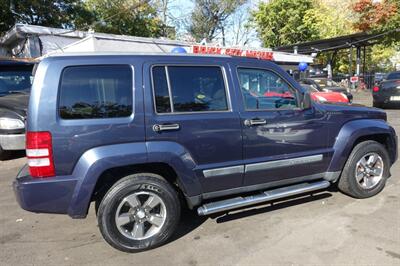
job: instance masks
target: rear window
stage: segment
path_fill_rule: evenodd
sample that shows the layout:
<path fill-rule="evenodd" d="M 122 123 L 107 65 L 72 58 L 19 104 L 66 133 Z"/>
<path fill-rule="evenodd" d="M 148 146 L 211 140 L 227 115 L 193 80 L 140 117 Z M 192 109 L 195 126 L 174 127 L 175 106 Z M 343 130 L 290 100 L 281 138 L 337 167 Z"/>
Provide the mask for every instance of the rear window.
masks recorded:
<path fill-rule="evenodd" d="M 30 70 L 12 70 L 0 69 L 0 94 L 7 94 L 14 91 L 20 91 L 29 90 L 31 86 L 33 78 L 32 75 L 32 71 Z"/>
<path fill-rule="evenodd" d="M 120 65 L 114 65 L 112 66 L 78 66 L 68 67 L 63 70 L 59 93 L 59 113 L 61 118 L 66 119 L 84 119 L 107 118 L 126 117 L 131 115 L 132 111 L 132 82 L 132 70 L 130 66 Z"/>
<path fill-rule="evenodd" d="M 228 104 L 224 78 L 221 67 L 215 66 L 170 66 L 166 67 L 162 66 L 157 66 L 152 69 L 153 82 L 155 97 L 155 104 L 157 113 L 181 112 L 228 111 Z"/>
<path fill-rule="evenodd" d="M 390 80 L 400 79 L 400 72 L 395 72 L 388 74 L 387 79 Z"/>

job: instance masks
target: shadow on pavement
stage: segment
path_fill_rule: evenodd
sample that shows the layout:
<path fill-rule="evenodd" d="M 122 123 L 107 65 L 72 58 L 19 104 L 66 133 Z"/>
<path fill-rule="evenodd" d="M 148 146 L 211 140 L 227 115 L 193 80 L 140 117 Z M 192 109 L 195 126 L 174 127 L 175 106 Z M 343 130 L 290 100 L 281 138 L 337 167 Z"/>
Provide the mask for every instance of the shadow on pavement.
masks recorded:
<path fill-rule="evenodd" d="M 270 212 L 306 203 L 323 199 L 328 198 L 332 196 L 332 194 L 328 192 L 324 192 L 320 194 L 312 194 L 309 196 L 304 196 L 300 198 L 293 197 L 289 198 L 284 201 L 277 202 L 277 201 L 268 203 L 271 205 L 258 208 L 254 208 L 230 214 L 230 212 L 222 216 L 214 216 L 211 218 L 216 219 L 216 223 L 222 223 L 227 222 L 238 219 L 255 215 L 263 213 Z M 259 203 L 261 204 L 265 205 L 267 203 Z"/>
<path fill-rule="evenodd" d="M 250 209 L 233 213 L 219 214 L 208 216 L 199 216 L 197 213 L 197 208 L 193 210 L 183 209 L 181 215 L 181 220 L 178 226 L 178 229 L 172 238 L 168 242 L 172 242 L 188 234 L 204 223 L 208 218 L 215 219 L 217 223 L 222 223 L 263 213 L 275 211 L 281 209 L 311 202 L 328 198 L 332 196 L 332 194 L 328 192 L 324 191 L 322 192 L 316 192 L 320 194 L 308 194 L 301 196 L 300 199 L 298 195 L 285 199 L 284 201 L 280 201 L 270 202 L 268 206 L 264 206 L 257 208 L 257 206 L 264 205 L 267 203 L 261 203 Z M 333 189 L 329 191 L 336 191 Z"/>
<path fill-rule="evenodd" d="M 172 242 L 184 236 L 194 230 L 206 221 L 209 218 L 206 216 L 201 216 L 197 215 L 197 207 L 193 210 L 185 209 L 186 208 L 182 209 L 182 210 L 180 222 L 176 231 L 176 232 L 168 242 Z"/>
<path fill-rule="evenodd" d="M 1 159 L 1 161 L 8 161 L 25 157 L 26 155 L 25 150 L 20 150 L 22 151 L 6 151 L 6 152 Z"/>

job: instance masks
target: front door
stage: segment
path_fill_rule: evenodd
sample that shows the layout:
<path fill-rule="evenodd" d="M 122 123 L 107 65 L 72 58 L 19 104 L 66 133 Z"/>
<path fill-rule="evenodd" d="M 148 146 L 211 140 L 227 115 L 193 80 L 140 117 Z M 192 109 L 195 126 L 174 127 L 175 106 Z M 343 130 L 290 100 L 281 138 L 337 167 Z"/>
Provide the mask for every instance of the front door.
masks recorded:
<path fill-rule="evenodd" d="M 184 64 L 178 61 L 164 64 L 159 61 L 155 64 L 148 63 L 144 65 L 145 85 L 146 127 L 146 141 L 165 141 L 176 143 L 189 155 L 187 159 L 193 160 L 195 165 L 194 172 L 201 183 L 203 192 L 217 191 L 241 186 L 243 179 L 242 150 L 240 120 L 236 101 L 228 96 L 232 94 L 232 82 L 226 75 L 227 66 L 222 62 L 214 61 L 212 66 L 207 61 L 190 64 Z"/>
<path fill-rule="evenodd" d="M 245 167 L 244 185 L 251 185 L 274 182 L 278 185 L 295 178 L 299 181 L 322 177 L 328 166 L 332 152 L 327 146 L 327 133 L 324 127 L 326 120 L 323 113 L 315 109 L 303 110 L 299 107 L 299 92 L 295 88 L 294 84 L 288 81 L 292 79 L 275 65 L 263 68 L 255 68 L 243 66 L 237 68 L 237 81 L 241 91 L 242 100 L 240 116 L 243 135 L 243 152 Z"/>

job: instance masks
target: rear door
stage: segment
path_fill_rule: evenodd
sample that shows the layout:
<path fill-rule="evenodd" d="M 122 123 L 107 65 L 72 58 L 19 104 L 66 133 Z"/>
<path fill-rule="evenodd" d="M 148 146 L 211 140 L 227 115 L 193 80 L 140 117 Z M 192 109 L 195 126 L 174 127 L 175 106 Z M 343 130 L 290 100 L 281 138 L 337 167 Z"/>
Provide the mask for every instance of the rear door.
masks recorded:
<path fill-rule="evenodd" d="M 230 97 L 232 93 L 232 83 L 226 74 L 228 66 L 222 61 L 213 61 L 213 64 L 198 62 L 189 63 L 177 61 L 146 63 L 144 67 L 146 137 L 148 141 L 158 141 L 178 143 L 189 154 L 195 165 L 194 170 L 201 183 L 204 192 L 223 190 L 240 186 L 243 178 L 242 151 L 240 120 L 235 99 Z"/>

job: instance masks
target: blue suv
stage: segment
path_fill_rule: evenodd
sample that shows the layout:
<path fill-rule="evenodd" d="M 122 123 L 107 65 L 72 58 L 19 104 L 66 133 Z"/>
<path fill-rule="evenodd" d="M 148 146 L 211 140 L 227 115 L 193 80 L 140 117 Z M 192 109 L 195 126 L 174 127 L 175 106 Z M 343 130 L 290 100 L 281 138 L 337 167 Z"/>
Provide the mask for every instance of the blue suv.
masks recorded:
<path fill-rule="evenodd" d="M 86 218 L 90 203 L 95 202 L 99 227 L 104 238 L 112 246 L 125 252 L 135 252 L 156 247 L 166 242 L 177 228 L 182 208 L 196 209 L 199 215 L 218 213 L 258 203 L 323 189 L 335 183 L 341 191 L 355 198 L 367 198 L 375 195 L 383 189 L 390 174 L 390 168 L 397 158 L 397 137 L 393 128 L 386 123 L 386 114 L 382 110 L 361 106 L 312 103 L 309 96 L 286 72 L 272 62 L 245 58 L 222 56 L 108 54 L 72 54 L 46 58 L 38 66 L 34 80 L 28 110 L 26 142 L 27 165 L 21 170 L 13 184 L 17 200 L 23 209 L 34 212 L 67 214 L 73 218 Z"/>

